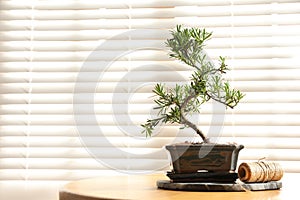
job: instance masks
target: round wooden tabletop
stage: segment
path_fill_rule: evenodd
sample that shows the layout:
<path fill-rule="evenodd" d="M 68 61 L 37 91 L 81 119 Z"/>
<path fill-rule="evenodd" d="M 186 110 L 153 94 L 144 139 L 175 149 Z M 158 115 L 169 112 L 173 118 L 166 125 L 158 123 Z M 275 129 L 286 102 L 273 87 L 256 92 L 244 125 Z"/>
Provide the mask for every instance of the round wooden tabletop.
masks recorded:
<path fill-rule="evenodd" d="M 139 199 L 148 200 L 165 200 L 170 199 L 174 200 L 193 199 L 207 199 L 211 200 L 222 199 L 240 200 L 241 199 L 246 200 L 261 199 L 293 199 L 298 193 L 296 187 L 288 187 L 285 185 L 292 186 L 292 182 L 298 178 L 300 178 L 299 174 L 288 176 L 289 178 L 284 179 L 283 184 L 283 188 L 280 190 L 236 192 L 199 192 L 177 191 L 157 189 L 156 181 L 167 179 L 165 175 L 161 174 L 162 175 L 135 175 L 113 176 L 104 176 L 96 178 L 82 180 L 70 182 L 61 189 L 59 196 L 59 200 L 100 200 L 104 199 L 117 200 L 130 199 L 135 200 Z M 286 184 L 287 181 L 290 184 Z"/>

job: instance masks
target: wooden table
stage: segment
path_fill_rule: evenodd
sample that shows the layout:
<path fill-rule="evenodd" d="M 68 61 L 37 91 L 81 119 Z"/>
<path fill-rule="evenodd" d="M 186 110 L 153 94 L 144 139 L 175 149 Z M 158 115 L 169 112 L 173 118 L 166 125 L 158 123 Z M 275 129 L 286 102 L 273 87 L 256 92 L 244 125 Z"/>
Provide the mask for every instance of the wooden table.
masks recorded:
<path fill-rule="evenodd" d="M 156 181 L 166 179 L 165 175 L 162 174 L 158 175 L 135 175 L 113 176 L 105 176 L 101 177 L 70 182 L 61 189 L 59 197 L 60 200 L 92 200 L 111 199 L 120 200 L 125 199 L 142 200 L 173 200 L 196 199 L 202 199 L 217 200 L 221 199 L 240 200 L 240 199 L 247 200 L 255 200 L 274 199 L 278 200 L 295 199 L 298 195 L 298 188 L 297 183 L 300 177 L 300 174 L 285 174 L 283 180 L 283 188 L 280 190 L 260 191 L 250 192 L 252 191 L 240 192 L 198 192 L 176 191 L 165 190 L 157 189 Z"/>

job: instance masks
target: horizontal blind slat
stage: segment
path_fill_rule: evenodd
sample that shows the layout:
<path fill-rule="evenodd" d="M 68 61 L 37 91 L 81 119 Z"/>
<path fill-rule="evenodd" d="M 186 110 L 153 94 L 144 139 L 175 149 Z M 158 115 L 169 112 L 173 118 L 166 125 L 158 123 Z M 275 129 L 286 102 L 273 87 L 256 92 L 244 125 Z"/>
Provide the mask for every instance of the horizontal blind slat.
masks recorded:
<path fill-rule="evenodd" d="M 229 137 L 255 137 L 259 140 L 260 137 L 287 138 L 291 138 L 300 137 L 300 134 L 298 130 L 300 126 L 276 125 L 256 125 L 252 126 L 250 125 L 238 126 L 233 123 L 231 126 L 227 126 L 223 127 L 222 132 L 220 136 L 231 138 Z M 76 127 L 72 126 L 64 125 L 59 126 L 51 125 L 32 125 L 30 135 L 33 137 L 37 136 L 66 137 L 70 137 L 71 140 L 79 136 L 77 128 L 82 130 L 86 130 L 85 137 L 95 137 L 99 136 L 99 125 L 77 125 Z M 6 125 L 1 127 L 1 132 L 4 137 L 24 137 L 26 134 L 26 125 L 20 125 L 16 126 L 12 125 Z M 124 134 L 120 128 L 122 127 L 117 127 L 114 125 L 104 125 L 100 127 L 102 132 L 112 137 L 118 137 Z M 164 131 L 161 131 L 157 137 L 174 137 L 174 133 L 178 133 L 179 126 L 166 126 L 164 127 Z M 205 133 L 209 132 L 210 128 L 217 131 L 218 126 L 209 126 L 201 125 L 200 127 Z M 185 129 L 180 131 L 180 136 L 187 137 L 191 136 L 191 129 Z M 123 127 L 125 128 L 134 130 L 137 126 L 127 125 Z M 143 137 L 142 134 L 138 136 Z"/>

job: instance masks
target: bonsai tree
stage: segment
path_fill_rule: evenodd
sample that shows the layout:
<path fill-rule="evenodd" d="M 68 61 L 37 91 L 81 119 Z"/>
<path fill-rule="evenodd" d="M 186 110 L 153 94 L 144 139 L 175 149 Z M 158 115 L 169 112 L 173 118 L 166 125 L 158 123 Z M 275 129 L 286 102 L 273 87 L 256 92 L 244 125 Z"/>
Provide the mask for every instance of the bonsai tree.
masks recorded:
<path fill-rule="evenodd" d="M 193 123 L 186 117 L 189 115 L 195 113 L 200 113 L 200 109 L 201 105 L 211 100 L 216 101 L 230 108 L 234 108 L 244 96 L 239 90 L 232 89 L 227 81 L 225 81 L 222 77 L 228 70 L 227 66 L 225 63 L 225 57 L 219 57 L 219 62 L 217 66 L 208 58 L 204 50 L 205 42 L 211 38 L 212 33 L 200 28 L 188 28 L 177 25 L 176 29 L 171 32 L 171 38 L 166 40 L 166 44 L 170 49 L 169 56 L 182 62 L 189 66 L 194 70 L 191 76 L 189 84 L 176 84 L 174 88 L 168 88 L 166 85 L 159 83 L 154 87 L 153 91 L 156 97 L 154 101 L 157 105 L 154 109 L 158 110 L 158 117 L 153 119 L 148 119 L 146 123 L 141 125 L 146 136 L 151 136 L 155 126 L 161 123 L 175 123 L 183 125 L 181 128 L 192 128 L 202 139 L 204 143 L 209 143 L 209 138 Z"/>

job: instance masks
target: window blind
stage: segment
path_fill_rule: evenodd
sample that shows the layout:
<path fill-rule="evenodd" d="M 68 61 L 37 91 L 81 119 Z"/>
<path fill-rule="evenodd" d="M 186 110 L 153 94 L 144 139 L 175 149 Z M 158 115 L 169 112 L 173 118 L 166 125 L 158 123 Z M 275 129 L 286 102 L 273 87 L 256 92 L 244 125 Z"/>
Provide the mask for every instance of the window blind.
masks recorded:
<path fill-rule="evenodd" d="M 191 69 L 181 63 L 168 58 L 164 42 L 170 36 L 168 31 L 178 24 L 202 27 L 213 32 L 213 39 L 208 42 L 206 50 L 212 60 L 216 60 L 220 54 L 227 57 L 227 63 L 232 70 L 227 75 L 233 86 L 244 92 L 246 96 L 234 110 L 225 110 L 212 102 L 204 106 L 200 117 L 195 117 L 200 128 L 219 142 L 229 141 L 244 144 L 245 148 L 240 155 L 240 161 L 255 161 L 263 157 L 281 163 L 287 172 L 299 172 L 300 166 L 300 95 L 299 91 L 300 85 L 299 49 L 300 45 L 300 3 L 296 0 L 216 0 L 209 1 L 193 0 L 167 0 L 163 1 L 153 0 L 142 1 L 134 0 L 97 1 L 87 0 L 33 0 L 29 1 L 1 0 L 0 5 L 0 137 L 0 180 L 67 180 L 118 172 L 141 173 L 168 169 L 167 155 L 162 148 L 165 144 L 180 141 L 193 141 L 195 137 L 191 129 L 178 130 L 179 126 L 167 125 L 160 128 L 151 139 L 141 135 L 139 125 L 154 114 L 151 110 L 153 106 L 151 89 L 156 82 L 163 82 L 169 85 L 187 81 L 190 76 Z"/>

